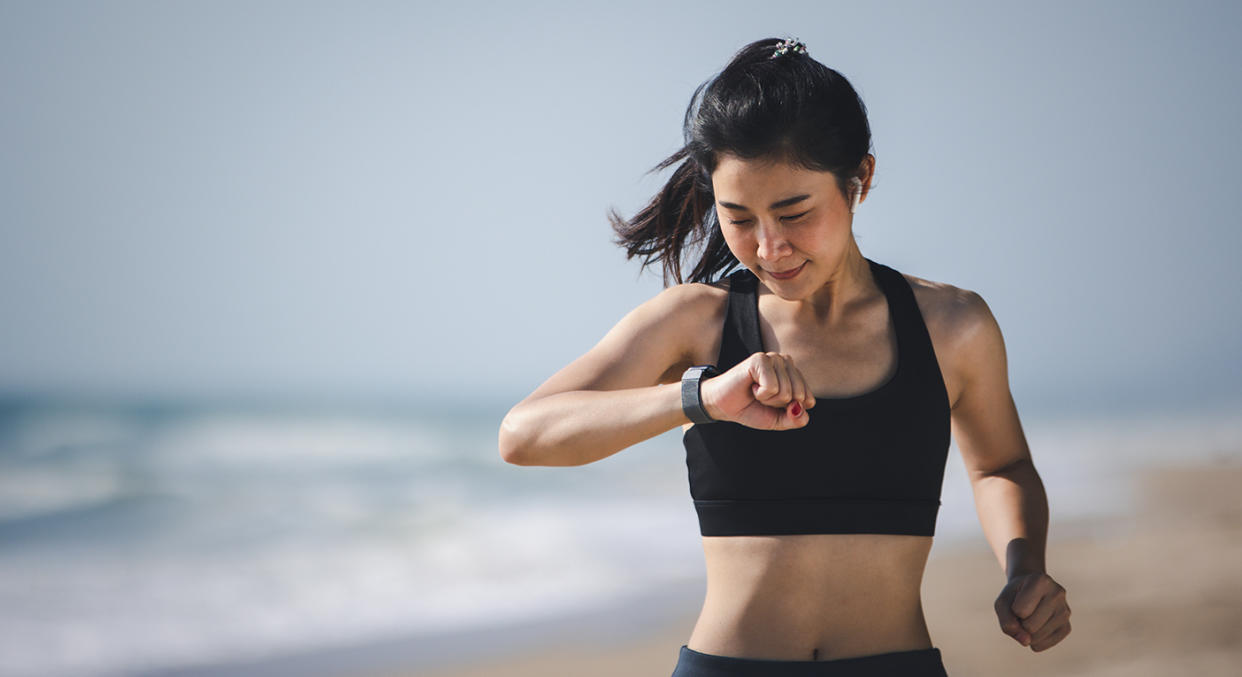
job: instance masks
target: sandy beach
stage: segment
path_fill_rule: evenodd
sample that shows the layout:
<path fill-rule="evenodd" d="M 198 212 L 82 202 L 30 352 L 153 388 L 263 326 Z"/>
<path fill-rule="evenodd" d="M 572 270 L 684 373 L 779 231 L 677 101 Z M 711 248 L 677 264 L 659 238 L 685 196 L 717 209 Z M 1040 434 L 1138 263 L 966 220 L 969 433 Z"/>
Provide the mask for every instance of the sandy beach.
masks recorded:
<path fill-rule="evenodd" d="M 935 645 L 941 649 L 948 672 L 955 677 L 1050 675 L 1111 676 L 1237 675 L 1242 664 L 1242 513 L 1242 464 L 1236 451 L 1210 464 L 1162 468 L 1145 472 L 1134 479 L 1140 508 L 1130 517 L 1092 522 L 1058 522 L 1054 504 L 1048 562 L 1050 573 L 1067 588 L 1073 615 L 1073 633 L 1056 647 L 1038 654 L 1020 646 L 999 631 L 991 604 L 1003 585 L 1003 574 L 981 534 L 974 544 L 950 550 L 934 546 L 924 580 L 924 609 Z M 600 677 L 671 674 L 679 649 L 692 629 L 699 608 L 691 603 L 676 619 L 646 625 L 623 639 L 552 646 L 456 666 L 413 673 L 425 677 L 588 675 Z"/>

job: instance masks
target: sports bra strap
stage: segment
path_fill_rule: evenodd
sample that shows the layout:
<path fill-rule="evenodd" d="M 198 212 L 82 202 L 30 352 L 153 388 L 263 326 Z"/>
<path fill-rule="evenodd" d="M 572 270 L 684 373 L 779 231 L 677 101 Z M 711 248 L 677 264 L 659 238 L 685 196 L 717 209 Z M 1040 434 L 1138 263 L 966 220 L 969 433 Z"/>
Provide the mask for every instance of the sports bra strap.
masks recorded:
<path fill-rule="evenodd" d="M 729 275 L 730 284 L 725 323 L 723 329 L 721 349 L 717 365 L 722 372 L 734 366 L 754 353 L 763 351 L 758 318 L 757 295 L 758 280 L 750 270 L 743 268 Z"/>
<path fill-rule="evenodd" d="M 743 268 L 729 274 L 729 293 L 720 354 L 717 363 L 718 368 L 723 371 L 746 359 L 751 354 L 764 351 L 758 316 L 758 279 L 749 269 Z M 895 285 L 889 275 L 891 271 L 881 264 L 865 259 L 870 265 L 874 277 L 887 297 L 892 301 L 894 288 L 902 285 Z M 902 311 L 892 312 L 896 323 L 901 316 L 908 315 L 908 310 L 902 307 Z M 901 334 L 905 322 L 901 322 L 895 329 Z M 906 299 L 900 300 L 904 307 Z"/>

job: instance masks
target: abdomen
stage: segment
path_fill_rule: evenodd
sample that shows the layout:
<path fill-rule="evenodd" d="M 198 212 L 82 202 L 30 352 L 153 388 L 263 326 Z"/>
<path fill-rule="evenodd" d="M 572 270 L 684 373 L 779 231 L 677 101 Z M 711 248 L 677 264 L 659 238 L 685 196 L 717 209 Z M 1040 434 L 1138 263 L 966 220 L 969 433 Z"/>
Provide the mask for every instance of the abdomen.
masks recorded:
<path fill-rule="evenodd" d="M 718 655 L 780 660 L 824 660 L 932 647 L 921 608 L 920 586 L 932 539 L 924 536 L 815 534 L 809 535 L 703 537 L 708 583 L 704 606 L 687 646 L 694 650 Z"/>

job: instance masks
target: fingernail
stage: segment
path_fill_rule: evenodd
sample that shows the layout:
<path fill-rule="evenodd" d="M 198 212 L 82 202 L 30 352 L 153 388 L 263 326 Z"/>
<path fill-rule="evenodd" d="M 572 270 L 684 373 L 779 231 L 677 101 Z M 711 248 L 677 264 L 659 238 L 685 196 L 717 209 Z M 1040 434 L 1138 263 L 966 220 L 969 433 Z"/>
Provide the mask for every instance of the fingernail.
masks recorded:
<path fill-rule="evenodd" d="M 801 406 L 795 402 L 792 407 L 791 410 L 793 416 L 798 416 L 801 414 L 802 410 Z"/>

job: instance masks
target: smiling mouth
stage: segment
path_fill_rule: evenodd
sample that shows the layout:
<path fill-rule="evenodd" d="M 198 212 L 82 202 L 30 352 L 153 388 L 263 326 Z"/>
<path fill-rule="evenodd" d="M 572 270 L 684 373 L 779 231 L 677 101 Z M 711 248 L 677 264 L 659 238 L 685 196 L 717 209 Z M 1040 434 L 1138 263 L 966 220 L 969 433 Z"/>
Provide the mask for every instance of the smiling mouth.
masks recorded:
<path fill-rule="evenodd" d="M 805 261 L 797 267 L 783 272 L 767 271 L 769 275 L 777 279 L 789 279 L 797 275 L 805 265 L 806 261 Z"/>

